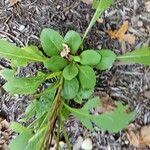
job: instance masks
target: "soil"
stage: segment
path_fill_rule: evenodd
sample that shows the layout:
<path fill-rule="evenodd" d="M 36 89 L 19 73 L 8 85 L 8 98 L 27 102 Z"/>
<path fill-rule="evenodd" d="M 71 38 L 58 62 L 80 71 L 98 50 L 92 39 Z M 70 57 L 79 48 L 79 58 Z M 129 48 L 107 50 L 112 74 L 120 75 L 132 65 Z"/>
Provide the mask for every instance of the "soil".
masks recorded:
<path fill-rule="evenodd" d="M 23 0 L 12 7 L 8 7 L 4 0 L 0 0 L 0 38 L 4 38 L 15 43 L 19 46 L 24 46 L 30 44 L 40 45 L 39 37 L 41 30 L 45 27 L 49 27 L 59 31 L 63 35 L 69 30 L 74 30 L 78 32 L 82 35 L 87 27 L 94 12 L 91 8 L 91 6 L 84 3 L 79 0 Z M 150 45 L 150 15 L 145 6 L 146 0 L 117 0 L 113 6 L 102 15 L 102 22 L 97 22 L 86 39 L 84 44 L 86 48 L 100 49 L 103 48 L 112 50 L 117 54 L 122 54 L 126 52 L 140 47 L 144 44 Z M 138 115 L 136 119 L 133 123 L 142 126 L 146 125 L 150 123 L 150 73 L 150 68 L 147 66 L 128 64 L 129 65 L 115 63 L 115 65 L 109 70 L 101 72 L 102 71 L 97 72 L 97 80 L 96 91 L 104 92 L 106 93 L 115 100 L 120 100 L 129 105 L 133 109 L 138 110 Z M 90 132 L 81 125 L 75 118 L 71 117 L 66 124 L 71 143 L 74 145 L 76 141 L 79 137 L 85 138 L 90 137 L 93 143 L 93 149 L 99 150 L 108 149 L 112 150 L 129 149 L 137 149 L 131 145 L 127 139 L 125 131 L 120 132 L 116 134 L 112 134 L 102 131 Z M 6 81 L 0 77 L 0 116 L 4 118 L 8 121 L 18 120 L 21 116 L 29 102 L 30 101 L 28 96 L 18 95 L 11 96 L 3 90 L 2 86 Z M 120 42 L 116 40 L 113 40 L 107 35 L 106 30 L 111 29 L 117 29 L 125 20 L 129 20 L 129 28 L 128 32 L 136 36 L 136 43 L 131 45 L 125 42 Z M 43 70 L 43 66 L 41 64 L 31 63 L 28 67 L 18 70 L 22 75 L 33 74 L 38 70 Z M 0 59 L 0 69 L 5 68 L 10 68 L 10 64 L 4 59 Z M 148 147 L 144 149 L 150 149 L 150 147 Z"/>

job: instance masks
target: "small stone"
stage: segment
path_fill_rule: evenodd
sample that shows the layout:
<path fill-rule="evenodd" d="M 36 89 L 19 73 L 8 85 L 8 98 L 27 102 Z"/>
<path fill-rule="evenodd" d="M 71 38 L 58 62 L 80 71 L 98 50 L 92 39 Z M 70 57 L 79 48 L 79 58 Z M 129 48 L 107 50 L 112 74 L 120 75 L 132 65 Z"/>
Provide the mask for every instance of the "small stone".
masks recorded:
<path fill-rule="evenodd" d="M 59 142 L 60 148 L 60 149 L 64 149 L 66 144 L 62 141 Z"/>
<path fill-rule="evenodd" d="M 140 28 L 141 33 L 142 32 L 145 32 L 145 29 L 144 28 Z"/>
<path fill-rule="evenodd" d="M 97 20 L 98 23 L 103 23 L 105 21 L 101 18 L 100 18 L 98 19 Z"/>
<path fill-rule="evenodd" d="M 148 12 L 150 12 L 150 1 L 149 1 L 145 3 L 145 6 Z"/>
<path fill-rule="evenodd" d="M 100 49 L 102 48 L 102 45 L 98 45 L 97 48 Z"/>
<path fill-rule="evenodd" d="M 19 31 L 23 31 L 25 28 L 25 26 L 24 25 L 20 25 L 19 30 Z"/>
<path fill-rule="evenodd" d="M 86 138 L 83 142 L 81 148 L 84 150 L 92 150 L 92 146 L 93 148 L 92 144 L 92 140 L 90 138 Z"/>
<path fill-rule="evenodd" d="M 125 140 L 124 142 L 127 146 L 129 143 L 129 141 Z"/>
<path fill-rule="evenodd" d="M 60 5 L 57 5 L 56 9 L 57 8 L 58 11 L 61 7 Z"/>
<path fill-rule="evenodd" d="M 142 21 L 138 21 L 138 23 L 137 23 L 139 27 L 142 27 L 143 26 L 143 22 Z"/>
<path fill-rule="evenodd" d="M 81 146 L 83 142 L 83 138 L 80 136 L 79 136 L 76 141 L 74 145 L 73 146 L 73 150 L 80 150 Z"/>

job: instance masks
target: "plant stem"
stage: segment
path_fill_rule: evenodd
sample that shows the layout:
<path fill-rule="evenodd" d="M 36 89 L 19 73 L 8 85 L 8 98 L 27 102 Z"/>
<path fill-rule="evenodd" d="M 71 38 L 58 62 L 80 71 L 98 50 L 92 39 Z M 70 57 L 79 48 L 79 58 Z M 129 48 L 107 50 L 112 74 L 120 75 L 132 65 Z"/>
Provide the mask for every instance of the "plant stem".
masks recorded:
<path fill-rule="evenodd" d="M 48 128 L 46 133 L 45 134 L 43 142 L 41 146 L 42 146 L 41 149 L 44 150 L 48 150 L 49 144 L 49 140 L 51 136 L 51 134 L 53 130 L 55 122 L 57 118 L 59 112 L 61 108 L 61 93 L 62 85 L 58 88 L 57 93 L 52 106 L 53 106 L 50 117 L 49 116 L 48 124 Z"/>
<path fill-rule="evenodd" d="M 68 136 L 65 128 L 64 129 L 64 125 L 61 118 L 60 122 L 61 128 L 63 132 L 65 138 L 65 142 L 66 140 L 68 150 L 71 150 L 71 144 L 70 144 Z"/>
<path fill-rule="evenodd" d="M 60 127 L 61 129 L 60 122 L 60 118 L 61 120 L 60 116 L 60 112 L 59 114 L 58 119 L 58 128 L 57 132 L 56 145 L 56 150 L 59 150 L 59 146 L 60 136 Z"/>

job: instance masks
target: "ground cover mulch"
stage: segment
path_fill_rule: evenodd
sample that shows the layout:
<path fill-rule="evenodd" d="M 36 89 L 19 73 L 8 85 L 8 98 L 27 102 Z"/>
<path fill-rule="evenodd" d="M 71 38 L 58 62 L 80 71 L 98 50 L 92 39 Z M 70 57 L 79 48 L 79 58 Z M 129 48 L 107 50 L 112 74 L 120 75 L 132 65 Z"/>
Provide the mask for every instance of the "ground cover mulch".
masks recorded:
<path fill-rule="evenodd" d="M 8 7 L 4 0 L 0 0 L 0 38 L 3 38 L 15 43 L 19 46 L 23 46 L 30 44 L 40 45 L 39 37 L 41 30 L 45 27 L 49 27 L 58 30 L 63 35 L 69 30 L 74 30 L 79 32 L 82 36 L 94 12 L 91 8 L 92 7 L 78 0 L 23 0 L 12 7 Z M 95 25 L 85 41 L 85 48 L 102 49 L 100 48 L 112 49 L 115 53 L 120 54 L 127 52 L 140 47 L 144 44 L 150 45 L 150 14 L 145 6 L 146 0 L 117 0 L 113 6 L 103 14 L 102 19 Z M 138 115 L 134 123 L 132 124 L 140 126 L 148 125 L 150 121 L 150 68 L 146 66 L 129 64 L 128 65 L 115 63 L 113 67 L 109 70 L 101 72 L 102 71 L 97 72 L 97 79 L 96 92 L 102 92 L 109 95 L 113 100 L 120 100 L 129 105 L 133 109 L 138 110 Z M 66 125 L 70 140 L 74 146 L 77 141 L 81 142 L 87 137 L 91 139 L 93 149 L 100 150 L 106 149 L 115 150 L 126 149 L 124 150 L 132 149 L 137 149 L 131 145 L 127 139 L 125 131 L 122 131 L 116 134 L 111 134 L 107 132 L 101 131 L 90 132 L 81 125 L 78 120 L 72 117 L 71 116 Z M 2 86 L 6 81 L 0 77 L 0 116 L 8 121 L 18 120 L 24 111 L 30 100 L 28 96 L 16 95 L 12 96 L 5 92 Z M 115 29 L 121 26 L 124 20 L 129 20 L 129 28 L 128 33 L 135 35 L 136 39 L 135 44 L 130 44 L 126 42 L 120 42 L 117 40 L 112 40 L 105 31 L 109 29 Z M 18 72 L 23 75 L 32 75 L 38 70 L 43 70 L 42 64 L 32 63 L 27 66 L 29 67 L 19 69 Z M 10 68 L 9 62 L 4 59 L 0 59 L 0 69 L 5 68 Z M 2 137 L 0 133 L 0 142 Z M 144 149 L 150 149 L 149 147 Z"/>

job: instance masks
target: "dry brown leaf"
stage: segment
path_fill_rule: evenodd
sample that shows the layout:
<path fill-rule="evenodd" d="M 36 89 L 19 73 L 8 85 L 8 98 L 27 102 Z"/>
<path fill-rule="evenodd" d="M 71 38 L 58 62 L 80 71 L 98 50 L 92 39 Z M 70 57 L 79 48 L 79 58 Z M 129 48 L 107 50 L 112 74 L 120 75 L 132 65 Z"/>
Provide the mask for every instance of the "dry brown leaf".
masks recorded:
<path fill-rule="evenodd" d="M 88 5 L 92 4 L 93 0 L 81 0 Z"/>
<path fill-rule="evenodd" d="M 95 95 L 100 97 L 102 101 L 102 104 L 101 105 L 96 107 L 95 110 L 95 112 L 102 113 L 113 111 L 116 107 L 115 103 L 114 102 L 109 95 L 103 92 L 104 93 L 100 92 L 102 93 L 97 92 L 99 93 L 95 93 Z"/>
<path fill-rule="evenodd" d="M 8 4 L 8 7 L 14 6 L 16 3 L 21 2 L 21 0 L 6 0 L 5 3 Z"/>
<path fill-rule="evenodd" d="M 106 31 L 111 38 L 114 39 L 118 39 L 120 41 L 125 41 L 131 44 L 134 44 L 135 42 L 135 36 L 130 34 L 124 34 L 127 32 L 128 28 L 128 23 L 129 25 L 128 21 L 124 21 L 121 27 L 117 30 L 110 30 Z"/>
<path fill-rule="evenodd" d="M 127 133 L 127 137 L 130 143 L 134 146 L 138 148 L 143 148 L 149 145 L 150 145 L 150 125 L 146 126 L 142 126 L 144 127 L 140 128 L 140 130 L 137 129 L 133 130 L 129 130 Z"/>
<path fill-rule="evenodd" d="M 129 131 L 127 134 L 127 137 L 130 143 L 131 144 L 135 147 L 139 147 L 140 145 L 139 140 L 140 142 L 139 138 L 139 134 L 138 134 L 133 131 Z"/>

